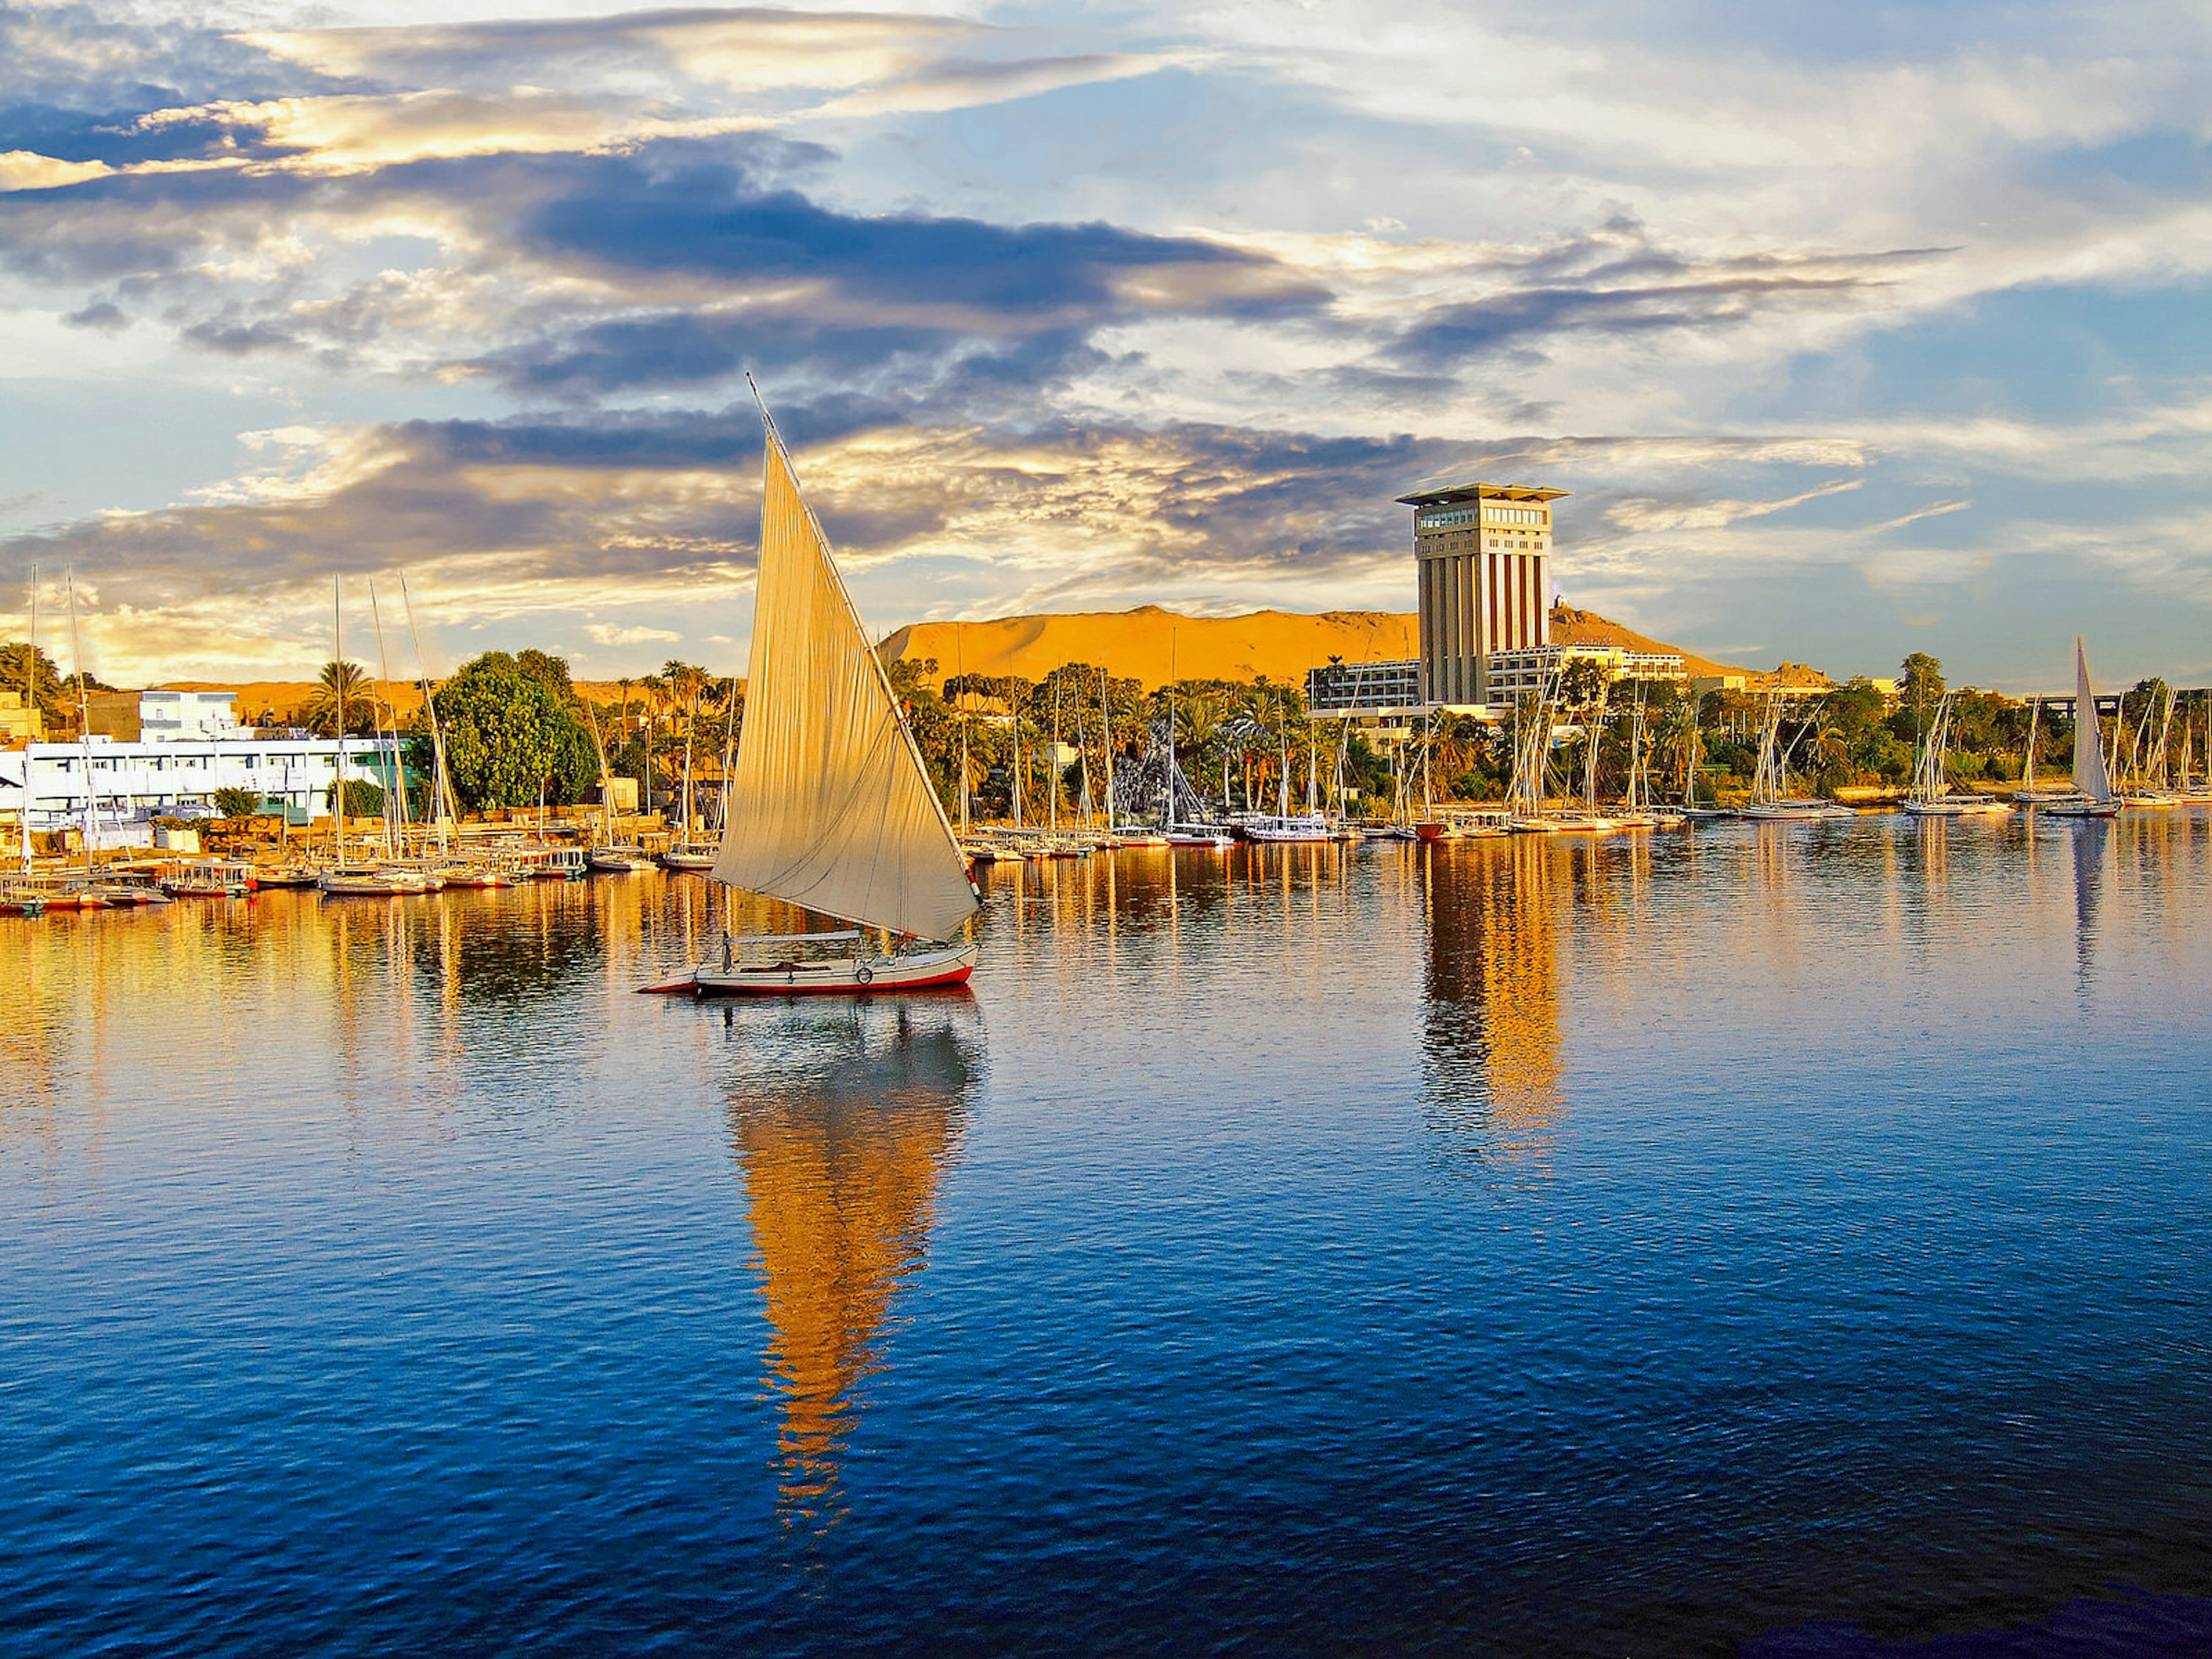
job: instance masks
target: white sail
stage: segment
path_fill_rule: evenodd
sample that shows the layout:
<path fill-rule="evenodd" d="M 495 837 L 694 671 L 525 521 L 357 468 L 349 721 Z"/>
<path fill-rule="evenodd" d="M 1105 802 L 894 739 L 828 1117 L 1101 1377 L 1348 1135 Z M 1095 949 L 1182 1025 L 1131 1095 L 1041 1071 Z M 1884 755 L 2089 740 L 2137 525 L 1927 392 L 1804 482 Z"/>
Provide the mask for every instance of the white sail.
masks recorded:
<path fill-rule="evenodd" d="M 762 538 L 745 711 L 731 786 L 729 813 L 713 873 L 715 879 L 833 918 L 926 939 L 951 939 L 977 907 L 957 843 L 879 664 L 833 565 L 827 544 L 800 498 L 786 456 L 772 432 L 767 445 Z"/>
<path fill-rule="evenodd" d="M 2075 787 L 2092 802 L 2104 803 L 2112 799 L 2112 792 L 2101 744 L 2101 739 L 2083 641 L 2077 635 L 2077 685 L 2075 708 L 2075 732 L 2073 778 Z"/>

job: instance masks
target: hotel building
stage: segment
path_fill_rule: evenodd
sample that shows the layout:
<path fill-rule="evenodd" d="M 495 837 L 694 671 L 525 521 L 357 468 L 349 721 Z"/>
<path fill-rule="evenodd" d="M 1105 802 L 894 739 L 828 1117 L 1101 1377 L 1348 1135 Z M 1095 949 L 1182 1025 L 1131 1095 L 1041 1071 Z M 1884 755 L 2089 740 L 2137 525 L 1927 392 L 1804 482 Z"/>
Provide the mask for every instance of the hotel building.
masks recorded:
<path fill-rule="evenodd" d="M 1316 714 L 1370 720 L 1443 706 L 1486 714 L 1510 708 L 1521 696 L 1544 689 L 1568 661 L 1589 658 L 1603 663 L 1613 678 L 1680 679 L 1686 672 L 1682 656 L 1596 643 L 1553 643 L 1551 632 L 1552 503 L 1569 493 L 1556 489 L 1476 483 L 1399 497 L 1413 509 L 1419 597 L 1418 659 L 1331 665 L 1310 670 L 1305 684 L 1309 708 Z"/>
<path fill-rule="evenodd" d="M 1474 483 L 1398 498 L 1414 508 L 1421 699 L 1427 705 L 1483 706 L 1489 702 L 1488 660 L 1493 654 L 1542 649 L 1549 645 L 1551 503 L 1568 494 L 1557 489 Z"/>

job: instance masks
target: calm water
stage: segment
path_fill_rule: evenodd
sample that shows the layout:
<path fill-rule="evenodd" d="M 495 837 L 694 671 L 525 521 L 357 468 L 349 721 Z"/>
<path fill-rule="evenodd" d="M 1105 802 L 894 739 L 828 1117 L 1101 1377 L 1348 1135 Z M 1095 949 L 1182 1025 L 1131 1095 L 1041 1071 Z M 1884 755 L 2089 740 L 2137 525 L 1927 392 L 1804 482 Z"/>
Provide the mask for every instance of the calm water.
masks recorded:
<path fill-rule="evenodd" d="M 1139 854 L 992 873 L 975 994 L 864 1005 L 708 1006 L 632 993 L 683 963 L 720 915 L 702 883 L 655 876 L 387 902 L 290 895 L 0 926 L 0 1645 L 23 1653 L 784 1652 L 2069 1654 L 2212 1646 L 2212 817 L 2169 812 L 2099 827 L 1873 820 L 1605 841 Z"/>

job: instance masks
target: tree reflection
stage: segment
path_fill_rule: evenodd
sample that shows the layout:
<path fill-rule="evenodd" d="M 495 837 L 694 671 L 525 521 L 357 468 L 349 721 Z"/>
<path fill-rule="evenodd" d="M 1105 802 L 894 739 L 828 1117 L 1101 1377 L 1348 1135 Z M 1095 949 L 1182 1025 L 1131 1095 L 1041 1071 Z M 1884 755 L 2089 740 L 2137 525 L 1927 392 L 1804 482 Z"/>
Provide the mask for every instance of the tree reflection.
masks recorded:
<path fill-rule="evenodd" d="M 963 996 L 734 1008 L 730 1026 L 738 1060 L 729 1082 L 732 1147 L 747 1192 L 767 1316 L 773 1328 L 766 1380 L 782 1406 L 778 1453 L 779 1510 L 786 1525 L 826 1531 L 845 1513 L 840 1468 L 859 1415 L 861 1384 L 882 1364 L 882 1340 L 900 1281 L 921 1267 L 940 1177 L 957 1146 L 982 1060 L 982 1028 L 971 1000 Z"/>

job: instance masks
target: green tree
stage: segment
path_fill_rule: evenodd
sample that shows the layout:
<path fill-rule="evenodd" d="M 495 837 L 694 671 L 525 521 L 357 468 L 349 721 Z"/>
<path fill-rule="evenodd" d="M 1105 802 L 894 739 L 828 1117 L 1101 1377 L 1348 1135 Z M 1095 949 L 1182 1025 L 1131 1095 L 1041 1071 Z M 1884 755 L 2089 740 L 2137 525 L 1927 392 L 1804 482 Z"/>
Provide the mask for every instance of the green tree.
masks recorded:
<path fill-rule="evenodd" d="M 64 683 L 55 664 L 43 649 L 35 649 L 25 641 L 0 645 L 0 690 L 27 695 L 49 731 L 70 722 L 73 697 L 64 690 Z"/>
<path fill-rule="evenodd" d="M 1575 658 L 1567 663 L 1560 676 L 1559 701 L 1568 710 L 1586 712 L 1595 708 L 1607 701 L 1613 678 L 1604 662 L 1593 658 Z"/>
<path fill-rule="evenodd" d="M 349 777 L 345 780 L 344 816 L 349 818 L 380 817 L 384 806 L 385 791 L 381 787 L 365 779 Z M 327 808 L 335 802 L 337 788 L 337 780 L 333 781 L 324 791 L 325 804 Z"/>
<path fill-rule="evenodd" d="M 598 779 L 599 767 L 592 736 L 573 702 L 562 699 L 555 687 L 567 678 L 564 663 L 557 682 L 543 666 L 560 660 L 540 654 L 534 672 L 506 653 L 489 653 L 465 665 L 435 690 L 433 702 L 444 732 L 447 769 L 461 806 L 469 811 L 536 805 L 541 795 L 556 805 L 576 802 Z M 419 772 L 429 769 L 431 747 L 424 727 L 410 738 L 408 763 Z"/>
<path fill-rule="evenodd" d="M 1899 690 L 1902 705 L 1913 714 L 1916 730 L 1924 729 L 1926 716 L 1947 690 L 1940 659 L 1922 651 L 1908 654 L 1899 667 Z"/>
<path fill-rule="evenodd" d="M 256 792 L 246 788 L 226 787 L 216 790 L 213 796 L 213 804 L 217 812 L 225 819 L 238 819 L 251 817 L 259 809 L 260 798 Z"/>

